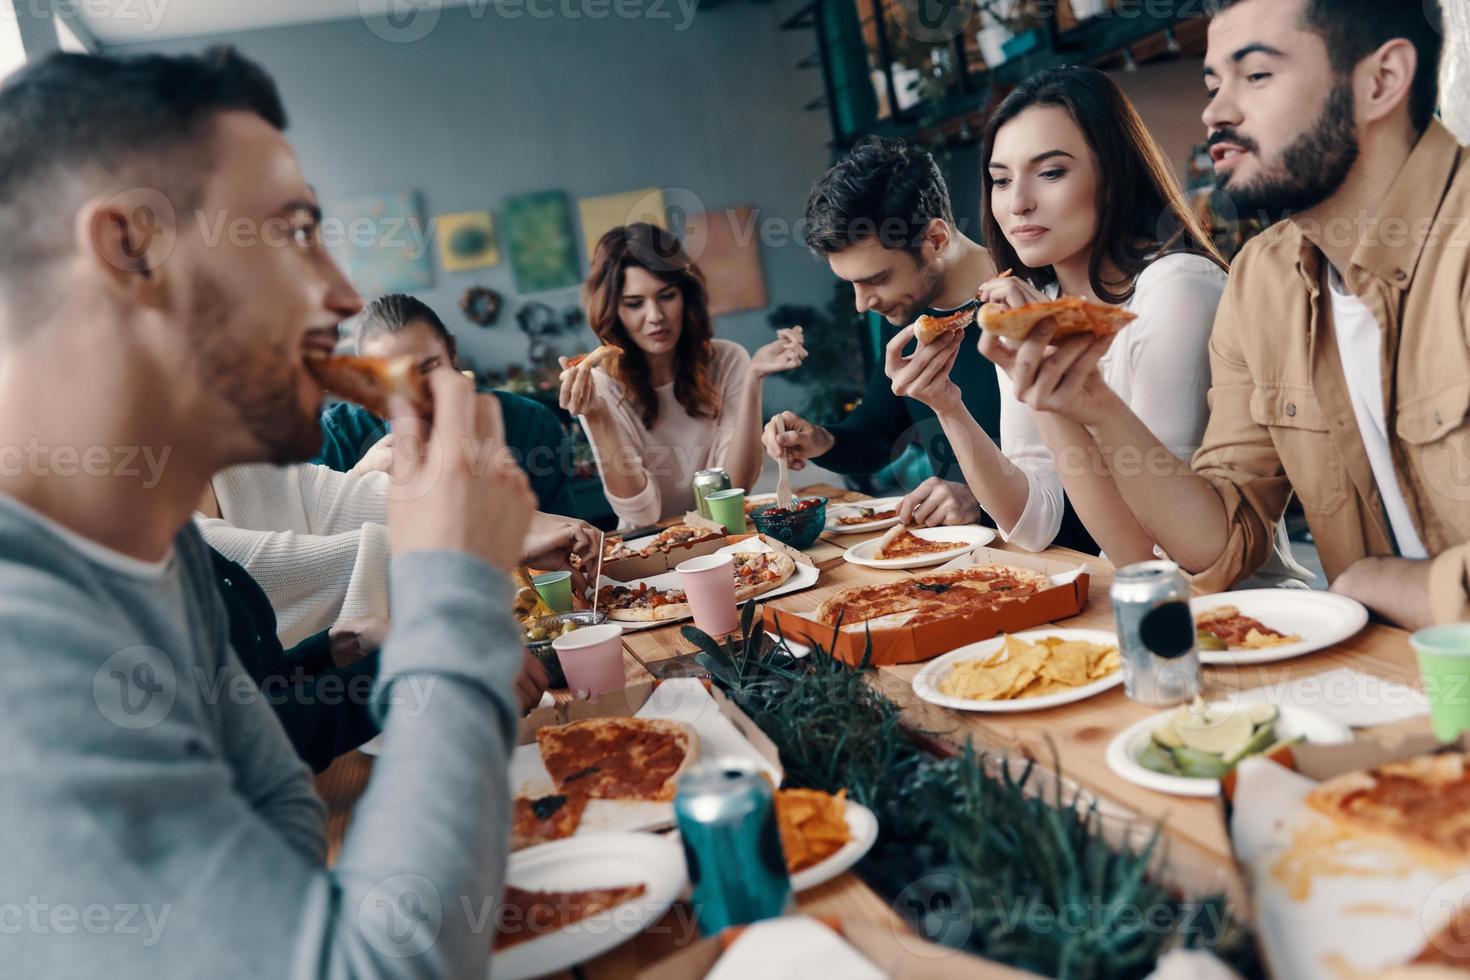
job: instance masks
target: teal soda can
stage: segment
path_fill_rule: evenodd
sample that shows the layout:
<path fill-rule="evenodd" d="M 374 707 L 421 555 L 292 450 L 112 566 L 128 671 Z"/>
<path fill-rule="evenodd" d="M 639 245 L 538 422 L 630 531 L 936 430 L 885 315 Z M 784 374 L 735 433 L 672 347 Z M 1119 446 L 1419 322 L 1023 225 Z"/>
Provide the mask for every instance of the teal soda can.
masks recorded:
<path fill-rule="evenodd" d="M 682 775 L 677 785 L 675 812 L 693 892 L 693 905 L 701 934 L 713 936 L 727 927 L 780 916 L 794 909 L 794 899 L 779 834 L 772 788 L 756 766 L 744 760 L 718 759 L 697 763 Z"/>

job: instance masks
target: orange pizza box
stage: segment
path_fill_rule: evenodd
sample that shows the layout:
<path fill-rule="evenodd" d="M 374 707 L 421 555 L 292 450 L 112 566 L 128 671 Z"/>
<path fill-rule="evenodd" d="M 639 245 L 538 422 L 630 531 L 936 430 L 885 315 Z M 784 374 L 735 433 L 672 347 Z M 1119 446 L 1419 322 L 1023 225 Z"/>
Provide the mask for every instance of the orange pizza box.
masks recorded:
<path fill-rule="evenodd" d="M 705 541 L 672 547 L 668 552 L 656 551 L 651 555 L 626 558 L 605 562 L 602 569 L 602 576 L 619 582 L 627 582 L 660 574 L 674 570 L 677 565 L 689 559 L 714 553 L 729 542 L 726 536 Z M 702 517 L 696 512 L 688 512 L 680 522 L 693 527 L 705 528 L 723 533 L 723 525 Z M 629 542 L 632 546 L 645 539 L 639 538 Z"/>
<path fill-rule="evenodd" d="M 536 733 L 544 727 L 595 718 L 635 717 L 679 721 L 693 729 L 698 740 L 700 758 L 742 758 L 762 768 L 778 786 L 784 777 L 777 748 L 755 723 L 713 684 L 692 678 L 676 678 L 657 682 L 642 682 L 586 700 L 579 700 L 533 710 L 520 723 L 509 774 L 513 795 L 540 796 L 556 792 L 536 747 Z M 662 802 L 594 800 L 586 807 L 577 832 L 656 830 L 674 826 L 673 803 Z"/>
<path fill-rule="evenodd" d="M 858 919 L 796 915 L 747 926 L 731 927 L 718 935 L 701 939 L 638 971 L 637 980 L 726 980 L 754 975 L 784 976 L 809 964 L 816 945 L 821 944 L 818 957 L 830 974 L 838 976 L 881 976 L 900 980 L 1034 980 L 1036 975 L 930 942 L 899 924 L 885 926 Z M 830 935 L 811 935 L 814 929 L 830 930 Z"/>
<path fill-rule="evenodd" d="M 927 660 L 970 643 L 1047 624 L 1078 615 L 1086 605 L 1090 577 L 1087 566 L 1071 564 L 1030 554 L 978 546 L 967 555 L 934 569 L 944 571 L 977 565 L 997 564 L 1043 572 L 1052 577 L 1054 586 L 1034 595 L 990 609 L 952 616 L 941 621 L 872 631 L 872 666 L 888 666 Z M 816 621 L 811 614 L 778 609 L 768 604 L 762 608 L 766 630 L 802 643 L 834 650 L 835 657 L 849 664 L 861 663 L 867 635 L 863 630 L 844 630 L 839 634 L 832 626 Z"/>
<path fill-rule="evenodd" d="M 1300 744 L 1243 761 L 1224 781 L 1218 802 L 1239 876 L 1249 892 L 1262 960 L 1271 976 L 1331 980 L 1346 976 L 1368 976 L 1404 964 L 1434 945 L 1434 937 L 1448 924 L 1456 906 L 1466 900 L 1466 889 L 1452 884 L 1470 882 L 1470 863 L 1424 857 L 1386 836 L 1380 837 L 1335 822 L 1311 808 L 1304 796 L 1318 783 L 1340 775 L 1440 751 L 1470 752 L 1470 734 L 1446 745 L 1427 732 L 1427 719 L 1422 718 L 1371 734 L 1359 730 L 1356 742 L 1334 745 Z"/>

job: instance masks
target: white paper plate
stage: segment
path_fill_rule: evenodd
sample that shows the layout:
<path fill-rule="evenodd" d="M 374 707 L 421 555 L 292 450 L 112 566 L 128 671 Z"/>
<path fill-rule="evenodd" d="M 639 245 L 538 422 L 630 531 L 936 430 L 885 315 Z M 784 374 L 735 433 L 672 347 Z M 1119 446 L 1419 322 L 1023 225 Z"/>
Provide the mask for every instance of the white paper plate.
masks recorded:
<path fill-rule="evenodd" d="M 977 700 L 954 697 L 939 691 L 938 684 L 960 662 L 981 659 L 993 655 L 1004 646 L 1005 636 L 963 646 L 929 662 L 915 677 L 912 683 L 914 692 L 924 700 L 937 705 L 958 710 L 994 713 L 1015 713 L 1046 709 L 1087 699 L 1122 684 L 1122 669 L 1089 684 L 1050 695 L 1008 700 Z M 1044 637 L 1060 637 L 1066 640 L 1078 640 L 1117 646 L 1117 639 L 1114 633 L 1099 630 L 1054 628 L 1036 630 L 1013 634 L 1017 639 L 1033 643 Z"/>
<path fill-rule="evenodd" d="M 1219 780 L 1175 776 L 1156 772 L 1138 763 L 1135 758 L 1146 744 L 1152 731 L 1163 719 L 1164 712 L 1140 720 L 1123 731 L 1109 744 L 1106 754 L 1107 763 L 1114 773 L 1144 788 L 1173 795 L 1196 797 L 1213 797 L 1219 794 Z M 1279 739 L 1290 739 L 1300 736 L 1315 744 L 1340 744 L 1352 742 L 1354 737 L 1350 729 L 1336 721 L 1303 709 L 1291 706 L 1280 706 L 1276 726 Z"/>
<path fill-rule="evenodd" d="M 846 800 L 844 815 L 851 837 L 848 843 L 826 859 L 791 876 L 792 890 L 799 893 L 825 883 L 845 872 L 865 856 L 875 843 L 878 832 L 878 824 L 875 815 L 866 807 L 851 800 Z"/>
<path fill-rule="evenodd" d="M 821 573 L 816 567 L 798 562 L 794 574 L 781 587 L 756 596 L 757 600 L 763 602 L 768 599 L 803 590 L 816 584 Z M 603 584 L 623 584 L 633 586 L 645 583 L 661 589 L 676 589 L 681 587 L 678 572 L 668 571 L 660 574 L 623 583 L 605 577 Z M 687 616 L 680 619 L 646 622 L 631 622 L 617 621 L 623 628 L 625 633 L 650 629 L 691 620 L 693 616 Z M 762 542 L 754 538 L 719 548 L 716 553 L 731 553 L 745 551 L 772 551 Z"/>
<path fill-rule="evenodd" d="M 885 529 L 898 523 L 899 519 L 896 515 L 891 518 L 858 525 L 842 525 L 835 523 L 837 517 L 856 515 L 862 507 L 877 510 L 896 509 L 903 497 L 887 497 L 842 504 L 828 504 L 826 531 L 839 534 L 866 533 Z"/>
<path fill-rule="evenodd" d="M 645 884 L 646 892 L 634 901 L 583 920 L 558 931 L 519 944 L 492 956 L 489 973 L 490 980 L 521 980 L 561 970 L 601 954 L 622 944 L 662 916 L 686 886 L 687 873 L 681 846 L 674 842 L 653 834 L 623 833 L 575 837 L 528 848 L 510 855 L 506 876 L 507 883 L 531 890 L 567 890 Z"/>
<path fill-rule="evenodd" d="M 965 554 L 974 547 L 986 545 L 995 539 L 997 533 L 992 529 L 974 525 L 962 525 L 911 529 L 915 536 L 934 541 L 954 541 L 954 549 L 904 559 L 878 560 L 873 557 L 881 542 L 881 538 L 875 538 L 858 544 L 847 550 L 844 555 L 845 560 L 853 564 L 882 569 L 907 569 L 938 565 Z"/>
<path fill-rule="evenodd" d="M 1227 666 L 1245 666 L 1289 659 L 1337 644 L 1353 636 L 1367 624 L 1368 612 L 1363 605 L 1348 597 L 1321 591 L 1285 588 L 1238 591 L 1201 596 L 1191 600 L 1191 610 L 1196 615 L 1223 605 L 1234 605 L 1245 615 L 1257 619 L 1265 625 L 1289 635 L 1301 635 L 1301 642 L 1252 650 L 1234 648 L 1227 651 L 1200 651 L 1200 661 L 1205 664 Z"/>

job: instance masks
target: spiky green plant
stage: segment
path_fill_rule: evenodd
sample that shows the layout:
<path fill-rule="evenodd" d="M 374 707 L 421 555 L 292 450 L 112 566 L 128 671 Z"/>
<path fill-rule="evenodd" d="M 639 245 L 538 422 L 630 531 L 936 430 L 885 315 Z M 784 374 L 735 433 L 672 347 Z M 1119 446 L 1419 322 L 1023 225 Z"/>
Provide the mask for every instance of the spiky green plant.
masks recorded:
<path fill-rule="evenodd" d="M 1222 894 L 1192 901 L 1163 885 L 1164 839 L 1155 826 L 1141 843 L 1108 843 L 1096 805 L 1065 789 L 1058 770 L 988 758 L 970 745 L 949 759 L 933 756 L 902 723 L 901 709 L 864 680 L 873 645 L 869 636 L 861 663 L 853 668 L 818 646 L 805 659 L 794 659 L 784 641 L 765 636 L 751 601 L 742 610 L 740 635 L 720 643 L 690 626 L 683 630 L 714 679 L 779 747 L 788 785 L 847 792 L 875 812 L 880 824 L 879 842 L 857 870 L 928 938 L 1041 974 L 1079 980 L 1145 977 L 1162 953 L 1177 946 L 1210 948 L 1246 977 L 1260 974 L 1250 935 Z"/>

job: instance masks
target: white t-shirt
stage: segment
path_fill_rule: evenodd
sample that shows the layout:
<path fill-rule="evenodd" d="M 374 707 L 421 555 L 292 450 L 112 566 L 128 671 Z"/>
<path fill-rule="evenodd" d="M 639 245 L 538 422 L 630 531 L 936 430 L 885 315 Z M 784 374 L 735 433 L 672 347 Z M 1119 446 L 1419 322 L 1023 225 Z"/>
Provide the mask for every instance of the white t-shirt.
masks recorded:
<path fill-rule="evenodd" d="M 659 411 L 655 426 L 646 428 L 620 383 L 599 368 L 593 369 L 597 395 L 609 406 L 625 443 L 638 455 L 647 481 L 644 489 L 630 499 L 606 495 L 623 528 L 650 525 L 668 517 L 681 516 L 695 507 L 691 480 L 697 471 L 721 463 L 735 439 L 739 400 L 749 372 L 750 356 L 739 344 L 715 338 L 709 376 L 719 399 L 717 418 L 694 418 L 675 400 L 673 383 L 655 388 Z M 592 447 L 600 469 L 603 465 L 596 443 Z"/>
<path fill-rule="evenodd" d="M 1161 443 L 1179 458 L 1188 460 L 1200 445 L 1208 420 L 1207 396 L 1211 381 L 1208 342 L 1227 277 L 1225 271 L 1204 256 L 1176 252 L 1156 259 L 1138 277 L 1133 294 L 1123 306 L 1138 317 L 1120 330 L 1099 366 L 1104 379 Z M 1014 528 L 1000 530 L 1005 540 L 1034 552 L 1050 547 L 1060 529 L 1066 495 L 1055 462 L 1038 429 L 1033 411 L 1015 397 L 1014 386 L 1006 372 L 997 369 L 1001 400 L 1001 449 L 1028 479 L 1028 503 Z M 1249 582 L 1255 586 L 1309 581 L 1313 574 L 1292 561 L 1284 524 L 1278 524 L 1275 554 Z"/>
<path fill-rule="evenodd" d="M 1329 264 L 1328 284 L 1333 316 L 1333 328 L 1359 432 L 1401 557 L 1415 559 L 1427 558 L 1428 554 L 1419 536 L 1399 487 L 1388 442 L 1381 370 L 1382 328 L 1364 303 L 1350 291 L 1336 269 Z"/>

